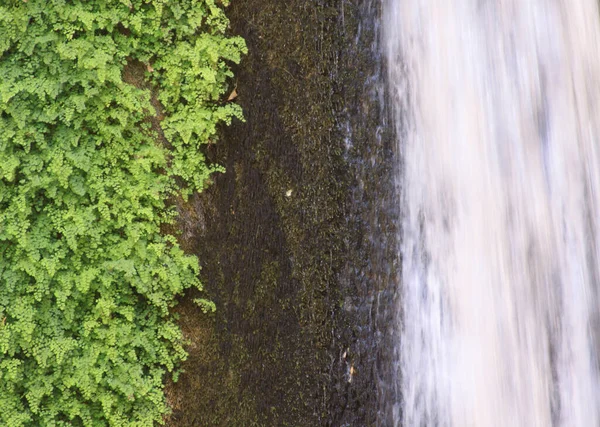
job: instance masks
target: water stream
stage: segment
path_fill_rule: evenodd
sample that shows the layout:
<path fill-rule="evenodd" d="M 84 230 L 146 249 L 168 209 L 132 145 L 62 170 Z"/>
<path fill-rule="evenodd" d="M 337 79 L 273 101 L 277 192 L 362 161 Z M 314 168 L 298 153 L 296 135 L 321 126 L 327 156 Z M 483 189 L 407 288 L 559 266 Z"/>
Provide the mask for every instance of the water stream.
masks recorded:
<path fill-rule="evenodd" d="M 394 404 L 394 424 L 400 426 L 505 427 L 600 426 L 600 298 L 600 21 L 597 0 L 385 0 L 384 17 L 389 92 L 395 116 L 400 157 L 398 185 L 401 196 L 401 288 L 396 320 L 398 325 L 396 383 L 401 397 Z"/>

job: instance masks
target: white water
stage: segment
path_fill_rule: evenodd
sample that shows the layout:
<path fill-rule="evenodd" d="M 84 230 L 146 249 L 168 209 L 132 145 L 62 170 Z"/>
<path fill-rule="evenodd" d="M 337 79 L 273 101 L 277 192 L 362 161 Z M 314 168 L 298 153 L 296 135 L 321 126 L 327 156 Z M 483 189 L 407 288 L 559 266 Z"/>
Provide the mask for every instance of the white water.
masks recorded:
<path fill-rule="evenodd" d="M 600 240 L 600 24 L 597 0 L 384 0 L 389 83 L 397 120 L 402 167 L 399 179 L 403 211 L 401 256 L 403 260 L 401 304 L 398 308 L 398 385 L 404 398 L 397 403 L 396 426 L 504 427 L 600 426 L 599 330 Z"/>

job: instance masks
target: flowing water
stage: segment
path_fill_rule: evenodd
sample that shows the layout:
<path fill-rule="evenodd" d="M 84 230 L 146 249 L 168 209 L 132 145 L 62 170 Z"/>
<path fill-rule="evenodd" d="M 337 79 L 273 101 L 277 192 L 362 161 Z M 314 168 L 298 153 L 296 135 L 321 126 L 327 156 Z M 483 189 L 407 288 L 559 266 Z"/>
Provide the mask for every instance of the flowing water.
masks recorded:
<path fill-rule="evenodd" d="M 600 272 L 600 24 L 597 0 L 386 0 L 384 18 L 389 90 L 396 116 L 400 162 L 398 181 L 402 201 L 401 294 L 398 310 L 397 385 L 402 396 L 395 404 L 395 425 L 472 427 L 600 426 L 600 380 L 599 376 L 600 332 L 599 298 Z"/>

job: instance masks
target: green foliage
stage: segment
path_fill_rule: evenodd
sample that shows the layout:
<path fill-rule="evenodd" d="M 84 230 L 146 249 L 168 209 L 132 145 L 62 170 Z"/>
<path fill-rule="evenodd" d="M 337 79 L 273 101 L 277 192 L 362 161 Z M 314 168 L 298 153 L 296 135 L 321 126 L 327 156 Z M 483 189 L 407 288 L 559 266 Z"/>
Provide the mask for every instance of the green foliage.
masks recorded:
<path fill-rule="evenodd" d="M 237 62 L 245 49 L 242 39 L 225 37 L 228 21 L 215 0 L 5 0 L 0 3 L 0 426 L 151 426 L 167 411 L 163 390 L 163 376 L 185 357 L 180 331 L 169 314 L 176 295 L 190 287 L 199 287 L 197 259 L 182 252 L 173 236 L 160 234 L 161 225 L 174 220 L 174 211 L 167 201 L 175 195 L 202 189 L 213 168 L 207 166 L 199 148 L 213 139 L 218 124 L 241 114 L 237 105 L 220 102 L 230 72 L 226 62 Z M 143 70 L 138 81 L 125 75 L 141 65 Z M 198 300 L 206 310 L 215 307 L 208 301 Z"/>

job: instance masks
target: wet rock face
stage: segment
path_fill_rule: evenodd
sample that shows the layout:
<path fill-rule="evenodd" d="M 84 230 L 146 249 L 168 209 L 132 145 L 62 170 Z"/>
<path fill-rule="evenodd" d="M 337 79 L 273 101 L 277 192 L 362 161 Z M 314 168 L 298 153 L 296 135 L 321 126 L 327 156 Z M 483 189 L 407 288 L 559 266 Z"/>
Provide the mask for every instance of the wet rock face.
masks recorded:
<path fill-rule="evenodd" d="M 177 308 L 190 354 L 178 383 L 168 385 L 167 394 L 174 411 L 167 423 L 172 426 L 311 426 L 374 425 L 377 421 L 377 395 L 388 392 L 377 386 L 385 372 L 377 364 L 386 358 L 387 339 L 386 312 L 393 299 L 395 273 L 393 231 L 391 168 L 393 153 L 386 130 L 380 79 L 382 65 L 377 55 L 377 28 L 373 26 L 379 12 L 376 1 L 324 0 L 235 0 L 228 11 L 234 33 L 245 37 L 250 53 L 235 71 L 237 100 L 242 105 L 246 119 L 224 130 L 219 143 L 206 149 L 209 160 L 226 166 L 226 172 L 215 177 L 213 186 L 180 207 L 183 248 L 198 254 L 203 269 L 201 275 L 208 295 L 219 307 L 214 315 L 205 315 L 190 302 L 196 295 L 188 294 Z"/>

